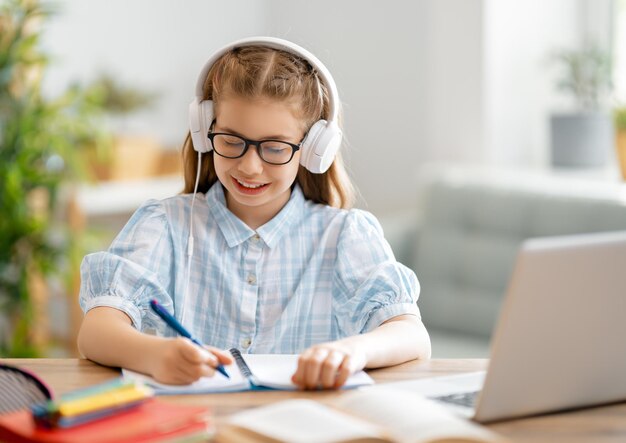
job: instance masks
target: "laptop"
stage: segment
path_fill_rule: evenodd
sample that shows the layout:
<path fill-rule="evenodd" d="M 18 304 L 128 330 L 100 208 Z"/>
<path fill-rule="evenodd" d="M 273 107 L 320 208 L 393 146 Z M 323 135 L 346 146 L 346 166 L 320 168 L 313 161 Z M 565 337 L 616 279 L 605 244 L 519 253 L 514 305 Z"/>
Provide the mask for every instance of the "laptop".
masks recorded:
<path fill-rule="evenodd" d="M 422 394 L 445 404 L 457 413 L 482 423 L 622 401 L 626 399 L 626 232 L 617 232 L 531 239 L 524 242 L 520 248 L 506 295 L 494 333 L 488 370 L 483 372 L 399 382 L 395 386 Z"/>

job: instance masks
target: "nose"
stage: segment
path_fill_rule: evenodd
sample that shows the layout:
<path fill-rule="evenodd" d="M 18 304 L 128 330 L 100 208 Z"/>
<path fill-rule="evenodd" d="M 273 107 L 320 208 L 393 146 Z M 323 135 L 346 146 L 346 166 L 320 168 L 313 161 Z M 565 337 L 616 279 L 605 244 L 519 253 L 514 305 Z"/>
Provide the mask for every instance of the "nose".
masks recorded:
<path fill-rule="evenodd" d="M 251 145 L 248 150 L 243 157 L 241 157 L 238 165 L 238 169 L 245 174 L 250 176 L 261 173 L 263 169 L 263 160 L 259 157 L 256 145 Z"/>

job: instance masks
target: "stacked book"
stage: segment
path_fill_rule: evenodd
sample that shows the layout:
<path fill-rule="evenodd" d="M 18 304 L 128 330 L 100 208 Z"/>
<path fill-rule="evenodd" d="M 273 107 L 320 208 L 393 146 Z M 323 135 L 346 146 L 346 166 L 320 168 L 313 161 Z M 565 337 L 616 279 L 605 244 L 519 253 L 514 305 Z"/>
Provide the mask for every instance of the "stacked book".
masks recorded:
<path fill-rule="evenodd" d="M 45 442 L 52 443 L 69 442 L 88 442 L 93 443 L 116 442 L 137 442 L 204 441 L 214 433 L 210 408 L 196 406 L 178 405 L 155 399 L 153 390 L 144 384 L 118 378 L 106 383 L 64 394 L 57 400 L 51 400 L 18 411 L 0 415 L 0 441 L 10 443 Z"/>
<path fill-rule="evenodd" d="M 51 400 L 43 404 L 37 404 L 31 407 L 31 412 L 36 424 L 45 428 L 68 428 L 100 419 L 112 416 L 120 412 L 137 407 L 154 395 L 152 389 L 140 383 L 130 383 L 119 378 L 100 385 L 66 394 L 58 401 Z"/>

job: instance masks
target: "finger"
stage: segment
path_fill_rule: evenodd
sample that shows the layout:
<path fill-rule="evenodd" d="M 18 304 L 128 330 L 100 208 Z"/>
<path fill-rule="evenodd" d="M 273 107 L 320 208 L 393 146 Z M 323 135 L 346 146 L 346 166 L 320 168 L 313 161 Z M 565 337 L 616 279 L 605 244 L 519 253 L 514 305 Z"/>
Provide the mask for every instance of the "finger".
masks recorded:
<path fill-rule="evenodd" d="M 217 363 L 217 359 L 214 354 L 203 348 L 198 346 L 189 340 L 185 339 L 184 345 L 181 345 L 180 350 L 182 358 L 188 363 L 193 364 L 197 364 L 206 363 L 216 367 Z"/>
<path fill-rule="evenodd" d="M 206 349 L 212 353 L 217 359 L 219 363 L 227 365 L 231 364 L 235 361 L 234 360 L 230 352 L 226 350 L 224 350 L 210 346 L 206 346 Z"/>
<path fill-rule="evenodd" d="M 204 376 L 211 377 L 215 374 L 215 369 L 218 365 L 218 360 L 212 353 L 190 342 L 189 342 L 180 347 L 181 357 L 180 362 L 176 365 L 184 375 L 188 382 L 195 381 Z"/>
<path fill-rule="evenodd" d="M 296 370 L 292 376 L 291 379 L 292 382 L 299 387 L 302 388 L 304 387 L 303 382 L 303 375 L 304 371 L 303 367 L 299 362 Z"/>
<path fill-rule="evenodd" d="M 344 385 L 349 377 L 354 371 L 352 368 L 351 358 L 347 355 L 338 369 L 337 375 L 335 381 L 334 388 L 339 388 Z"/>
<path fill-rule="evenodd" d="M 212 377 L 214 376 L 216 372 L 215 368 L 209 365 L 205 364 L 201 365 L 201 376 L 204 377 Z"/>
<path fill-rule="evenodd" d="M 325 349 L 318 348 L 313 352 L 311 356 L 307 361 L 304 371 L 304 386 L 308 389 L 314 389 L 318 388 L 320 382 L 320 378 L 321 368 L 323 362 L 328 355 L 329 351 Z"/>
<path fill-rule="evenodd" d="M 218 365 L 218 360 L 216 356 L 211 352 L 204 348 L 199 348 L 198 346 L 198 350 L 202 360 L 202 363 L 207 364 L 208 364 L 214 367 Z"/>
<path fill-rule="evenodd" d="M 202 360 L 202 355 L 199 351 L 199 348 L 192 342 L 186 338 L 176 338 L 175 341 L 177 350 L 180 356 L 184 360 L 189 363 L 200 363 Z"/>
<path fill-rule="evenodd" d="M 212 377 L 215 373 L 215 368 L 208 363 L 205 362 L 197 364 L 186 364 L 180 367 L 180 371 L 184 374 L 189 383 L 195 381 L 202 377 Z"/>
<path fill-rule="evenodd" d="M 338 374 L 338 370 L 344 359 L 344 354 L 336 351 L 331 351 L 327 357 L 322 364 L 321 368 L 320 379 L 321 384 L 323 388 L 328 389 L 335 387 L 336 379 Z"/>
<path fill-rule="evenodd" d="M 296 371 L 292 377 L 292 381 L 301 388 L 305 388 L 305 373 L 308 362 L 312 355 L 313 351 L 312 349 L 308 349 L 302 353 L 298 359 L 298 365 Z"/>

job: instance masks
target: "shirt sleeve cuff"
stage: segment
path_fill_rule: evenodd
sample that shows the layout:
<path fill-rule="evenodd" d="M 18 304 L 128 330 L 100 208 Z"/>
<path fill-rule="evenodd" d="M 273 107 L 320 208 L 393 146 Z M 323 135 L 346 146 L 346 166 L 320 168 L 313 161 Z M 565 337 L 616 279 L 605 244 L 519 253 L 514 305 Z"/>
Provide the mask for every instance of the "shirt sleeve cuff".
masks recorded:
<path fill-rule="evenodd" d="M 421 315 L 419 309 L 415 303 L 397 303 L 383 307 L 375 311 L 370 317 L 363 329 L 362 333 L 369 332 L 376 328 L 389 319 L 402 315 L 414 315 L 421 319 Z"/>
<path fill-rule="evenodd" d="M 96 307 L 104 306 L 117 309 L 123 312 L 129 316 L 133 325 L 137 330 L 141 330 L 142 318 L 140 309 L 134 304 L 128 300 L 122 297 L 113 295 L 103 295 L 86 300 L 83 309 L 85 313 Z"/>

